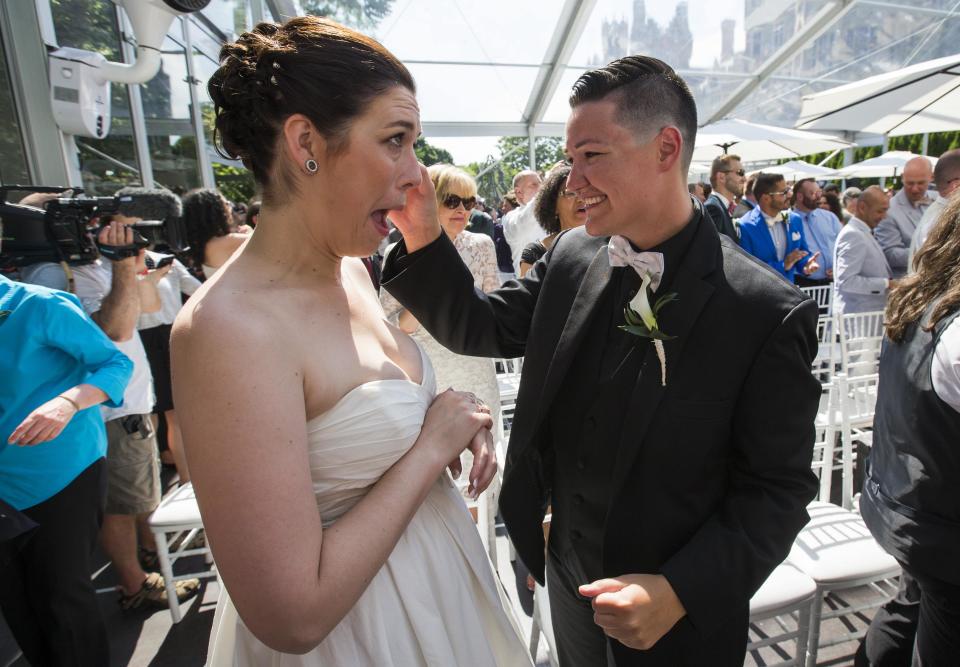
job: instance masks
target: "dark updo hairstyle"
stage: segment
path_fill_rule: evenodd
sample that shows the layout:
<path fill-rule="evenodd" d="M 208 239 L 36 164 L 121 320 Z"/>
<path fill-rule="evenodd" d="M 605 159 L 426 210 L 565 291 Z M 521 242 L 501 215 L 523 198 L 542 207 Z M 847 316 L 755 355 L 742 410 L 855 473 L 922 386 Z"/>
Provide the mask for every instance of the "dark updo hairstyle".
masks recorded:
<path fill-rule="evenodd" d="M 407 68 L 378 42 L 331 20 L 312 16 L 301 16 L 282 24 L 262 23 L 220 49 L 220 66 L 210 79 L 208 89 L 216 111 L 216 135 L 224 157 L 242 160 L 262 189 L 264 201 L 269 202 L 292 185 L 288 173 L 274 169 L 278 139 L 284 121 L 293 114 L 301 114 L 307 117 L 328 142 L 331 155 L 344 149 L 351 120 L 363 113 L 374 98 L 399 85 L 415 93 L 415 83 Z"/>
<path fill-rule="evenodd" d="M 535 216 L 543 229 L 550 235 L 559 233 L 561 229 L 561 223 L 558 212 L 558 199 L 565 188 L 568 176 L 572 168 L 566 165 L 561 165 L 550 171 L 540 188 L 536 197 L 534 207 Z"/>
<path fill-rule="evenodd" d="M 230 231 L 231 220 L 225 209 L 225 198 L 215 189 L 195 189 L 184 195 L 182 199 L 183 212 L 182 216 L 189 245 L 188 255 L 195 269 L 200 270 L 204 261 L 205 248 L 210 239 L 227 235 Z"/>

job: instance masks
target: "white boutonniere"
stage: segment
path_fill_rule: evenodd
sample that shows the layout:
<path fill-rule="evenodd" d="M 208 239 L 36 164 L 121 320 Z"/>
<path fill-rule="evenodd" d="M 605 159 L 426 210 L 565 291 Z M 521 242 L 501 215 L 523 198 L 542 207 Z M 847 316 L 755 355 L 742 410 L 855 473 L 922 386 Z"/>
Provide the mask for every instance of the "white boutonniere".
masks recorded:
<path fill-rule="evenodd" d="M 652 276 L 647 272 L 642 279 L 640 289 L 624 310 L 626 324 L 619 327 L 623 330 L 634 335 L 652 339 L 661 367 L 661 385 L 666 386 L 666 361 L 663 341 L 676 338 L 667 334 L 661 330 L 657 318 L 660 311 L 666 304 L 678 300 L 678 295 L 674 292 L 666 294 L 660 297 L 651 305 L 651 298 L 654 294 L 651 288 Z"/>

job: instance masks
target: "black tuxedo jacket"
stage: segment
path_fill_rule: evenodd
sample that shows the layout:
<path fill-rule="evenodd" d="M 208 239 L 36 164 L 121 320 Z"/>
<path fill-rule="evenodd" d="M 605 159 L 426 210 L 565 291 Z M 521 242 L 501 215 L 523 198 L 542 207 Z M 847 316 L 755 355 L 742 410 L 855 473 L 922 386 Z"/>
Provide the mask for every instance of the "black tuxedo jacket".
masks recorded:
<path fill-rule="evenodd" d="M 711 220 L 719 233 L 724 234 L 736 242 L 739 238 L 736 231 L 731 214 L 718 197 L 713 194 L 711 194 L 704 203 L 704 211 Z"/>
<path fill-rule="evenodd" d="M 808 519 L 806 505 L 816 495 L 817 481 L 810 468 L 820 389 L 809 368 L 816 351 L 817 305 L 703 220 L 670 287 L 680 298 L 660 311 L 661 328 L 676 338 L 665 342 L 667 385 L 661 387 L 659 362 L 652 344 L 647 343 L 642 370 L 632 393 L 616 461 L 602 552 L 604 576 L 657 572 L 666 576 L 689 614 L 654 647 L 700 642 L 682 655 L 711 656 L 711 650 L 745 646 L 749 599 L 769 574 L 785 558 L 796 535 Z M 612 277 L 604 238 L 592 238 L 581 228 L 562 234 L 525 277 L 487 295 L 473 288 L 473 279 L 446 235 L 410 256 L 401 243 L 387 256 L 382 283 L 444 345 L 461 354 L 508 358 L 525 356 L 501 493 L 500 509 L 519 555 L 539 582 L 544 580 L 545 553 L 541 524 L 551 491 L 553 456 L 544 421 L 591 317 L 610 317 L 594 310 Z M 612 641 L 618 665 L 671 663 L 645 660 L 644 654 Z M 729 663 L 715 654 L 711 664 Z M 698 657 L 673 664 L 696 664 Z"/>

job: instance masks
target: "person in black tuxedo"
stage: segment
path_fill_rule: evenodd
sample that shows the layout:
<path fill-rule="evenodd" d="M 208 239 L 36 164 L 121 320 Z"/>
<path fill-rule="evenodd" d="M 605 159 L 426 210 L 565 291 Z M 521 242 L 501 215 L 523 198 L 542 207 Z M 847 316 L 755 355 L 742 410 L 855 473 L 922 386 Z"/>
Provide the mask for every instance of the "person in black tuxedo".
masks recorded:
<path fill-rule="evenodd" d="M 743 665 L 750 597 L 787 554 L 796 535 L 808 520 L 806 508 L 818 485 L 810 469 L 819 387 L 809 370 L 816 351 L 817 305 L 718 232 L 685 187 L 697 127 L 695 102 L 687 86 L 667 64 L 647 56 L 629 56 L 582 75 L 573 87 L 565 148 L 573 167 L 566 185 L 587 205 L 587 225 L 565 232 L 524 277 L 488 294 L 479 293 L 451 243 L 440 232 L 428 180 L 408 194 L 406 208 L 391 214 L 405 238 L 386 258 L 382 284 L 441 342 L 456 352 L 480 356 L 525 358 L 503 480 L 500 508 L 520 557 L 539 582 L 547 580 L 560 665 Z M 653 329 L 671 336 L 660 345 L 624 330 L 626 305 L 646 317 L 649 300 L 674 293 L 679 298 L 657 310 Z M 552 503 L 553 523 L 546 552 L 541 524 L 548 503 Z"/>
<path fill-rule="evenodd" d="M 745 172 L 741 165 L 740 157 L 732 154 L 724 154 L 715 158 L 711 166 L 710 181 L 714 190 L 704 203 L 704 211 L 712 221 L 719 233 L 724 234 L 733 240 L 738 241 L 739 236 L 733 222 L 732 214 L 736 208 L 737 199 L 742 196 L 745 180 Z"/>

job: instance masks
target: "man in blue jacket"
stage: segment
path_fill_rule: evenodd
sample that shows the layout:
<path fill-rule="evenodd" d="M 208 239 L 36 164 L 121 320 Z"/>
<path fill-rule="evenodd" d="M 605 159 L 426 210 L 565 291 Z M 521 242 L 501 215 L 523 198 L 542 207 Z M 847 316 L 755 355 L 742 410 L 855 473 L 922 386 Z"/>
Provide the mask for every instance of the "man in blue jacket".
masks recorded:
<path fill-rule="evenodd" d="M 798 272 L 807 277 L 820 269 L 818 261 L 819 252 L 811 254 L 807 245 L 800 220 L 796 215 L 791 219 L 787 212 L 790 189 L 781 175 L 762 173 L 757 176 L 754 186 L 754 195 L 758 205 L 740 220 L 740 244 L 743 249 L 778 272 L 787 282 L 794 283 L 794 275 Z"/>

